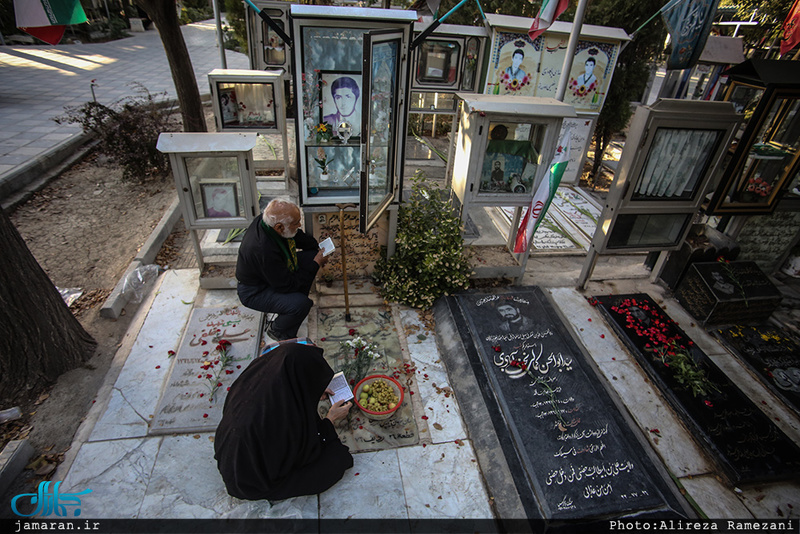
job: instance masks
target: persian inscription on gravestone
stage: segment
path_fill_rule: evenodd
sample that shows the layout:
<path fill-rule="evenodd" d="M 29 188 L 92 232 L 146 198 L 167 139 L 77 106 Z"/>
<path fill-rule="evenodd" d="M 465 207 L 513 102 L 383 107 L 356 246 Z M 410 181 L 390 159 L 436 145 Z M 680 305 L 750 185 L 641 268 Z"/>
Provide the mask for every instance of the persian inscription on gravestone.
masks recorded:
<path fill-rule="evenodd" d="M 187 324 L 182 341 L 171 368 L 164 389 L 149 430 L 149 434 L 213 431 L 220 421 L 227 389 L 257 354 L 262 314 L 236 306 L 223 308 L 202 308 L 194 309 Z"/>
<path fill-rule="evenodd" d="M 317 316 L 319 346 L 323 348 L 326 360 L 335 371 L 343 370 L 343 366 L 354 360 L 353 351 L 342 351 L 341 344 L 358 336 L 367 342 L 372 343 L 379 349 L 380 357 L 371 361 L 365 376 L 376 374 L 392 376 L 407 388 L 411 384 L 402 370 L 406 369 L 394 318 L 390 310 L 374 307 L 350 308 L 351 320 L 345 321 L 345 309 L 319 309 Z M 406 389 L 403 404 L 390 419 L 375 421 L 369 419 L 354 405 L 347 420 L 337 425 L 340 440 L 353 452 L 358 451 L 377 450 L 412 445 L 419 443 L 419 434 L 414 417 L 411 395 Z M 319 407 L 320 416 L 324 417 L 330 406 L 329 401 L 322 401 Z"/>
<path fill-rule="evenodd" d="M 562 519 L 595 517 L 665 508 L 666 500 L 662 493 L 663 487 L 651 478 L 657 470 L 637 442 L 629 437 L 631 432 L 595 373 L 588 365 L 540 290 L 533 288 L 510 294 L 469 294 L 456 297 L 467 318 L 491 385 L 517 444 L 523 465 L 533 483 L 537 498 L 547 518 Z"/>
<path fill-rule="evenodd" d="M 352 212 L 344 212 L 343 222 L 346 234 L 346 254 L 348 277 L 365 277 L 370 275 L 376 262 L 379 258 L 380 229 L 376 227 L 364 234 L 358 232 L 359 214 Z M 341 245 L 340 214 L 337 212 L 324 214 L 324 222 L 319 223 L 319 237 L 320 241 L 328 237 L 332 238 L 337 247 Z M 338 253 L 330 256 L 326 271 L 332 273 L 341 273 L 342 252 Z"/>
<path fill-rule="evenodd" d="M 778 329 L 771 326 L 754 326 L 734 325 L 715 329 L 715 334 L 736 356 L 747 364 L 771 390 L 799 414 L 800 412 L 800 346 Z"/>

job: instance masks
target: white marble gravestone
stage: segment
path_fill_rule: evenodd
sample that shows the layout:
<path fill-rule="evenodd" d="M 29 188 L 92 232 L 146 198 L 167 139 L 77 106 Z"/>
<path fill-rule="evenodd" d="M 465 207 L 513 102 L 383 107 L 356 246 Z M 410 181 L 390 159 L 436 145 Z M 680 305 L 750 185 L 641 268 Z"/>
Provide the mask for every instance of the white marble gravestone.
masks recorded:
<path fill-rule="evenodd" d="M 245 308 L 235 307 L 201 308 L 193 310 L 163 389 L 161 397 L 149 430 L 149 434 L 207 432 L 214 431 L 220 420 L 227 390 L 233 382 L 258 354 L 262 314 Z M 222 340 L 229 341 L 226 351 L 231 359 L 226 363 L 219 347 Z"/>

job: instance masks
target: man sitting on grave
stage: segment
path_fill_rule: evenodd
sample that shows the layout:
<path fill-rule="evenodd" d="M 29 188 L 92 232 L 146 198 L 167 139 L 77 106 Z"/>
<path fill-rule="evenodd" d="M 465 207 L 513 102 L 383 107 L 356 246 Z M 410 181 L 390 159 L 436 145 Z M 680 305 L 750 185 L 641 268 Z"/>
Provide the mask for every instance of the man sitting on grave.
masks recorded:
<path fill-rule="evenodd" d="M 334 424 L 346 416 L 353 402 L 339 401 L 331 406 L 324 419 L 318 415 L 318 403 L 331 393 L 327 388 L 334 374 L 320 347 L 298 343 L 293 340 L 281 345 L 253 361 L 234 382 L 225 400 L 222 418 L 215 435 L 214 446 L 218 468 L 229 494 L 240 499 L 277 501 L 296 496 L 320 494 L 341 479 L 345 471 L 354 465 L 349 449 L 338 439 Z"/>
<path fill-rule="evenodd" d="M 308 295 L 317 272 L 327 261 L 315 238 L 301 231 L 301 210 L 293 203 L 274 198 L 267 206 L 262 214 L 256 217 L 247 229 L 239 249 L 236 271 L 238 297 L 243 305 L 262 312 L 279 314 L 267 327 L 267 335 L 278 341 L 297 337 L 298 329 L 307 316 L 313 304 Z"/>

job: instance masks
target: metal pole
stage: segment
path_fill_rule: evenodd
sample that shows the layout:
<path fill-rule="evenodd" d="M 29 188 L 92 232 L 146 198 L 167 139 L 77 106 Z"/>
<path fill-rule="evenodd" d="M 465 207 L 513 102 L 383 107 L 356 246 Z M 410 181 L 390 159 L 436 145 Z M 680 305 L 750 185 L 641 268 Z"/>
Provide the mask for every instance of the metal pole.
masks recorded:
<path fill-rule="evenodd" d="M 224 39 L 222 30 L 221 19 L 221 14 L 218 5 L 218 0 L 214 0 L 212 1 L 216 23 L 216 29 L 219 49 L 220 53 L 221 67 L 223 69 L 227 69 L 227 64 L 225 51 L 224 44 Z"/>
<path fill-rule="evenodd" d="M 345 304 L 345 320 L 349 322 L 351 319 L 349 308 L 349 302 L 348 287 L 346 263 L 346 238 L 344 220 L 344 209 L 355 208 L 355 204 L 336 204 L 339 209 L 340 237 L 340 245 L 342 260 L 341 259 L 343 280 Z"/>
<path fill-rule="evenodd" d="M 587 1 L 588 0 L 580 0 L 576 12 L 566 54 L 562 68 L 559 84 L 555 98 L 559 101 L 563 101 L 568 83 L 575 53 L 582 27 Z"/>

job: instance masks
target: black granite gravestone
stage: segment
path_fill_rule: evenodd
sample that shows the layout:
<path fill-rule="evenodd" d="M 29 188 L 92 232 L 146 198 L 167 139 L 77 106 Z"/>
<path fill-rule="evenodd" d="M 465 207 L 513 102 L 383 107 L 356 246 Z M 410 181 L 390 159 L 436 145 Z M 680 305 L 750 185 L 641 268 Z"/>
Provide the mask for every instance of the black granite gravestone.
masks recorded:
<path fill-rule="evenodd" d="M 601 310 L 634 355 L 636 359 L 673 408 L 681 417 L 699 443 L 709 452 L 732 483 L 753 483 L 794 478 L 800 475 L 800 449 L 705 355 L 663 310 L 645 294 L 596 297 Z M 676 354 L 688 354 L 694 365 L 676 358 Z"/>
<path fill-rule="evenodd" d="M 777 328 L 769 326 L 749 326 L 735 325 L 716 329 L 713 331 L 717 336 L 736 356 L 750 367 L 767 387 L 800 415 L 800 346 Z"/>
<path fill-rule="evenodd" d="M 449 355 L 448 369 L 458 359 L 468 358 L 490 412 L 495 410 L 494 427 L 499 436 L 507 436 L 505 457 L 521 474 L 515 482 L 520 493 L 533 491 L 533 499 L 545 523 L 579 519 L 583 521 L 637 515 L 681 516 L 680 506 L 655 464 L 645 451 L 604 385 L 604 379 L 599 376 L 571 337 L 542 291 L 535 286 L 497 294 L 469 293 L 447 298 L 465 348 L 463 353 Z M 459 396 L 459 383 L 454 386 Z"/>
<path fill-rule="evenodd" d="M 675 293 L 675 297 L 692 316 L 706 324 L 733 324 L 740 323 L 757 324 L 767 319 L 780 304 L 781 294 L 764 273 L 754 262 L 745 261 L 735 262 L 717 262 L 693 263 Z"/>

